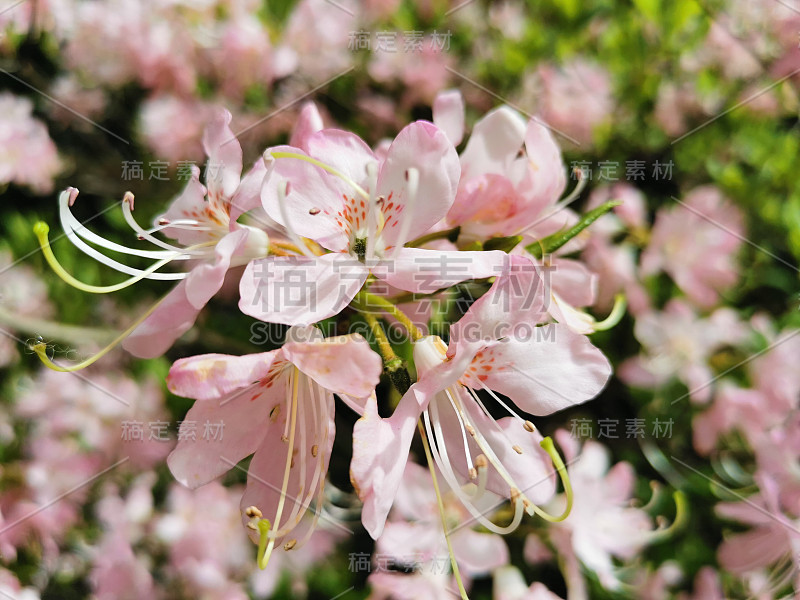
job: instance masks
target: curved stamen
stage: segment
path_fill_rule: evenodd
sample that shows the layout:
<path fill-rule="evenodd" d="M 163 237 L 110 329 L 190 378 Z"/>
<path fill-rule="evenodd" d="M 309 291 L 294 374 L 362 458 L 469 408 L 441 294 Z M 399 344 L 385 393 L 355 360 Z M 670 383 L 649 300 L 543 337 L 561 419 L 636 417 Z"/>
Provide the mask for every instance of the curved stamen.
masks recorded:
<path fill-rule="evenodd" d="M 159 269 L 173 260 L 173 258 L 169 258 L 158 261 L 146 270 L 131 270 L 136 274 L 127 280 L 117 284 L 105 286 L 97 286 L 83 283 L 72 276 L 58 261 L 53 252 L 48 239 L 49 228 L 45 222 L 37 222 L 34 227 L 34 232 L 38 240 L 43 254 L 51 269 L 63 280 L 70 285 L 85 292 L 98 294 L 115 292 L 128 287 L 144 279 L 173 280 L 180 280 L 185 278 L 188 273 L 154 273 Z"/>
<path fill-rule="evenodd" d="M 79 236 L 87 241 L 104 248 L 124 254 L 135 255 L 144 258 L 161 259 L 175 254 L 176 248 L 168 251 L 152 251 L 135 249 L 127 247 L 101 237 L 84 226 L 69 210 L 78 194 L 78 190 L 74 188 L 68 188 L 59 195 L 59 219 L 67 237 L 77 246 L 83 249 L 82 245 L 75 243 L 75 236 Z"/>
<path fill-rule="evenodd" d="M 286 461 L 283 479 L 275 520 L 275 530 L 279 530 L 280 520 L 282 516 L 285 503 L 291 470 L 296 429 L 298 402 L 299 370 L 294 366 L 290 378 L 290 384 L 292 388 L 291 395 L 291 405 L 290 426 Z M 259 550 L 261 557 L 259 561 L 259 566 L 263 569 L 268 563 L 276 541 L 275 531 L 268 531 L 263 535 L 269 538 L 263 553 Z"/>
<path fill-rule="evenodd" d="M 406 172 L 406 180 L 407 180 L 405 205 L 402 217 L 400 230 L 396 239 L 396 245 L 392 252 L 392 257 L 396 256 L 404 246 L 409 239 L 408 238 L 412 224 L 414 210 L 417 200 L 419 188 L 419 171 L 414 168 L 409 168 Z"/>
<path fill-rule="evenodd" d="M 69 225 L 62 222 L 64 226 L 64 233 L 73 245 L 89 256 L 102 263 L 120 272 L 131 275 L 136 275 L 144 273 L 145 271 L 131 267 L 106 256 L 94 248 L 85 243 Z M 141 255 L 138 251 L 115 244 L 104 240 L 101 246 L 128 254 L 137 255 Z M 162 265 L 183 256 L 183 251 L 155 255 L 165 261 Z M 146 278 L 160 280 L 172 280 L 181 279 L 182 276 L 176 278 L 176 274 L 163 274 L 157 273 Z M 89 230 L 84 229 L 84 234 L 90 234 Z M 148 258 L 153 257 L 150 255 L 144 255 L 143 257 Z M 39 224 L 34 227 L 34 233 Z M 49 232 L 49 226 L 45 233 Z M 142 251 L 143 254 L 149 251 Z"/>
<path fill-rule="evenodd" d="M 180 253 L 185 253 L 187 249 L 182 249 L 167 243 L 153 236 L 140 226 L 133 216 L 132 212 L 134 201 L 133 194 L 126 192 L 122 202 L 122 208 L 124 217 L 127 223 L 136 233 L 139 239 L 147 240 L 155 245 L 170 251 Z"/>
<path fill-rule="evenodd" d="M 607 318 L 601 321 L 594 323 L 593 327 L 595 331 L 604 331 L 610 329 L 619 323 L 624 315 L 627 305 L 625 297 L 622 293 L 615 296 L 615 301 L 612 309 Z"/>
<path fill-rule="evenodd" d="M 67 367 L 59 365 L 53 362 L 47 354 L 47 347 L 45 343 L 41 342 L 31 346 L 31 348 L 39 357 L 46 367 L 59 372 L 74 372 L 86 368 L 101 358 L 125 339 L 143 322 L 153 313 L 169 295 L 165 295 L 144 313 L 130 326 L 101 350 L 94 355 L 76 364 Z"/>
<path fill-rule="evenodd" d="M 303 154 L 281 151 L 276 152 L 268 151 L 264 154 L 277 159 L 284 158 L 293 158 L 304 161 L 319 167 L 328 172 L 342 179 L 350 185 L 365 199 L 369 199 L 369 194 L 358 184 L 350 178 L 336 169 L 318 160 Z"/>
<path fill-rule="evenodd" d="M 429 448 L 442 474 L 452 491 L 476 521 L 494 533 L 504 535 L 513 532 L 519 524 L 512 521 L 511 526 L 502 527 L 494 523 L 472 503 L 475 496 L 471 496 L 464 491 L 455 474 L 450 463 L 446 458 L 446 445 L 440 422 L 437 404 L 435 400 L 430 403 L 428 408 L 423 414 L 424 424 L 428 439 L 434 442 Z M 433 431 L 431 426 L 433 423 Z"/>
<path fill-rule="evenodd" d="M 531 505 L 533 511 L 541 517 L 550 522 L 559 522 L 565 520 L 570 514 L 573 504 L 573 492 L 569 475 L 561 457 L 555 449 L 552 439 L 548 436 L 541 441 L 540 445 L 550 457 L 552 462 L 559 474 L 563 486 L 566 499 L 566 505 L 561 515 L 555 517 L 544 511 L 535 505 Z"/>
<path fill-rule="evenodd" d="M 434 462 L 431 456 L 431 448 L 426 437 L 425 431 L 423 431 L 420 423 L 418 421 L 418 428 L 420 432 L 425 453 L 434 488 L 443 531 L 447 545 L 452 569 L 462 600 L 468 600 L 468 596 L 463 584 L 458 566 L 453 549 L 446 519 L 442 496 L 439 489 L 438 480 L 436 475 Z M 427 417 L 427 410 L 425 413 Z"/>

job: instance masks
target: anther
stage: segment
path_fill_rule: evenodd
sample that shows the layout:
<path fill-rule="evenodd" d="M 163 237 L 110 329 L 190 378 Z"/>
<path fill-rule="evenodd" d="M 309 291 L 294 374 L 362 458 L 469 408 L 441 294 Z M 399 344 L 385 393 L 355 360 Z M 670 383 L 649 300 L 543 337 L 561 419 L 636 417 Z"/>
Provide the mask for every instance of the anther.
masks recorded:
<path fill-rule="evenodd" d="M 318 453 L 318 445 L 314 444 L 311 449 L 311 453 L 313 457 L 317 457 Z"/>
<path fill-rule="evenodd" d="M 465 426 L 469 434 L 474 437 L 476 434 L 476 432 L 473 426 L 469 424 L 465 424 L 467 425 Z"/>
<path fill-rule="evenodd" d="M 280 413 L 280 405 L 276 405 L 270 412 L 270 413 L 269 417 L 270 421 L 274 423 L 277 419 Z"/>
<path fill-rule="evenodd" d="M 512 448 L 516 453 L 520 455 L 524 453 L 523 452 L 522 448 L 518 445 L 513 445 Z"/>
<path fill-rule="evenodd" d="M 319 214 L 321 211 L 321 209 L 316 207 L 314 207 L 308 210 L 309 214 L 313 216 Z"/>
<path fill-rule="evenodd" d="M 281 437 L 281 441 L 284 442 L 288 442 L 289 440 L 288 436 L 284 434 L 282 434 Z"/>
<path fill-rule="evenodd" d="M 488 466 L 488 461 L 485 455 L 481 454 L 480 453 L 475 460 L 475 464 L 478 469 L 485 468 Z"/>
<path fill-rule="evenodd" d="M 249 517 L 252 518 L 254 517 L 261 518 L 264 516 L 263 515 L 259 509 L 255 506 L 250 506 L 245 510 L 245 514 Z"/>
<path fill-rule="evenodd" d="M 510 489 L 510 499 L 512 503 L 515 503 L 520 499 L 521 495 L 520 491 L 515 487 Z"/>
<path fill-rule="evenodd" d="M 69 193 L 68 200 L 68 205 L 71 207 L 74 203 L 79 193 L 78 189 L 70 186 L 65 190 Z"/>
<path fill-rule="evenodd" d="M 534 432 L 535 431 L 535 427 L 531 421 L 526 420 L 523 425 L 526 431 L 530 432 Z"/>
<path fill-rule="evenodd" d="M 291 550 L 295 547 L 297 543 L 297 539 L 292 539 L 283 546 L 284 550 L 287 551 Z"/>

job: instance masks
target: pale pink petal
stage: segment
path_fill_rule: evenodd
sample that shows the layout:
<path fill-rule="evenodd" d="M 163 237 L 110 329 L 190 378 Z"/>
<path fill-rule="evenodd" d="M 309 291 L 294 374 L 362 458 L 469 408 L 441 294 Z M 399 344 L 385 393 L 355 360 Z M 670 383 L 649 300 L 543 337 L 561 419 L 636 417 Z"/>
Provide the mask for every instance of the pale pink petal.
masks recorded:
<path fill-rule="evenodd" d="M 449 287 L 466 280 L 486 278 L 500 275 L 508 265 L 508 255 L 501 251 L 442 251 L 419 248 L 402 248 L 393 258 L 382 261 L 372 270 L 375 275 L 398 289 L 418 293 L 430 293 Z"/>
<path fill-rule="evenodd" d="M 525 139 L 526 127 L 524 119 L 514 110 L 505 105 L 491 111 L 475 124 L 472 134 L 461 156 L 464 180 L 487 173 L 504 174 L 511 163 L 518 155 Z"/>
<path fill-rule="evenodd" d="M 503 175 L 489 173 L 470 178 L 462 184 L 455 202 L 447 215 L 447 222 L 452 225 L 467 224 L 475 234 L 484 233 L 489 236 L 498 235 L 504 235 L 506 231 L 501 231 L 506 219 L 513 218 L 517 208 L 518 194 L 511 181 Z M 515 220 L 514 228 L 518 229 L 521 224 Z"/>
<path fill-rule="evenodd" d="M 296 342 L 288 342 L 282 348 L 283 356 L 324 388 L 338 394 L 344 394 L 357 398 L 365 398 L 371 395 L 379 381 L 384 366 L 381 357 L 372 350 L 368 342 L 359 333 L 345 336 L 339 336 L 313 342 L 300 343 Z"/>
<path fill-rule="evenodd" d="M 418 398 L 413 386 L 404 396 L 390 418 L 384 419 L 378 414 L 376 401 L 373 397 L 365 406 L 364 416 L 355 423 L 353 434 L 353 452 L 350 470 L 350 478 L 362 503 L 362 523 L 373 539 L 377 539 L 382 533 L 386 519 L 402 480 L 417 422 L 422 410 L 423 399 Z"/>
<path fill-rule="evenodd" d="M 574 307 L 584 307 L 594 305 L 597 289 L 597 277 L 580 262 L 576 260 L 560 258 L 553 258 L 552 263 L 552 268 L 543 268 L 544 278 L 548 272 L 550 277 L 549 282 L 553 289 L 565 302 Z"/>
<path fill-rule="evenodd" d="M 242 179 L 237 190 L 230 200 L 230 220 L 231 228 L 234 228 L 237 220 L 243 214 L 258 209 L 262 209 L 261 196 L 261 191 L 267 171 L 263 158 L 259 157 L 248 172 Z M 263 223 L 259 220 L 267 216 L 262 214 L 258 218 L 257 224 L 261 225 L 265 228 L 274 228 L 276 224 L 270 219 L 267 223 Z"/>
<path fill-rule="evenodd" d="M 776 523 L 765 527 L 759 527 L 744 533 L 734 535 L 722 542 L 717 551 L 717 557 L 721 566 L 727 570 L 740 574 L 760 569 L 776 562 L 783 556 L 792 552 L 786 533 L 781 531 L 782 525 Z"/>
<path fill-rule="evenodd" d="M 182 335 L 192 327 L 199 312 L 188 300 L 186 292 L 186 281 L 181 281 L 161 302 L 159 306 L 126 338 L 122 345 L 125 350 L 140 358 L 152 358 L 162 355 Z"/>
<path fill-rule="evenodd" d="M 194 220 L 203 220 L 206 213 L 206 189 L 199 181 L 200 172 L 198 167 L 191 165 L 191 177 L 184 189 L 172 202 L 166 212 L 155 219 L 155 225 L 159 225 L 161 220 L 173 221 L 189 219 Z M 168 227 L 161 230 L 164 235 L 177 240 L 181 245 L 190 245 L 208 241 L 208 232 L 204 231 L 178 227 L 172 228 Z"/>
<path fill-rule="evenodd" d="M 353 133 L 337 129 L 324 129 L 307 137 L 308 153 L 318 160 L 335 169 L 357 183 L 364 184 L 367 178 L 367 164 L 378 163 L 377 158 L 369 147 L 363 140 Z"/>
<path fill-rule="evenodd" d="M 219 241 L 215 248 L 215 263 L 202 263 L 193 268 L 185 279 L 187 298 L 194 308 L 201 310 L 206 304 L 221 288 L 227 272 L 230 267 L 233 255 L 243 247 L 249 234 L 245 228 L 228 234 Z"/>
<path fill-rule="evenodd" d="M 236 390 L 250 385 L 266 377 L 276 358 L 278 349 L 269 352 L 239 356 L 216 354 L 208 354 L 179 359 L 171 367 L 166 381 L 169 390 L 179 396 L 201 400 L 207 400 L 220 397 Z"/>
<path fill-rule="evenodd" d="M 274 407 L 284 404 L 286 377 L 278 377 L 271 387 L 256 385 L 240 389 L 221 397 L 196 402 L 188 412 L 181 425 L 178 444 L 167 460 L 170 470 L 179 482 L 191 488 L 196 488 L 209 482 L 231 469 L 241 460 L 255 451 L 261 443 L 271 422 L 270 413 Z M 205 423 L 214 425 L 222 424 L 217 436 L 205 435 Z M 194 440 L 190 434 L 191 429 L 195 430 Z"/>
<path fill-rule="evenodd" d="M 451 540 L 455 557 L 459 566 L 467 576 L 473 577 L 489 574 L 494 570 L 509 563 L 509 555 L 508 548 L 501 536 L 491 533 L 485 533 L 477 532 L 465 527 L 453 534 Z"/>
<path fill-rule="evenodd" d="M 458 146 L 463 139 L 465 123 L 465 105 L 463 97 L 459 90 L 447 90 L 438 94 L 434 101 L 432 109 L 433 113 L 433 122 L 438 127 L 446 134 L 454 146 Z"/>
<path fill-rule="evenodd" d="M 309 325 L 341 312 L 357 294 L 367 277 L 369 271 L 363 264 L 346 254 L 332 253 L 317 257 L 273 257 L 251 261 L 247 266 L 241 279 L 239 308 L 243 313 L 264 321 L 292 325 Z"/>
<path fill-rule="evenodd" d="M 310 136 L 315 133 L 322 130 L 324 126 L 319 110 L 314 102 L 309 101 L 304 103 L 295 123 L 295 126 L 289 141 L 289 145 L 308 151 L 307 141 Z"/>
<path fill-rule="evenodd" d="M 534 199 L 540 199 L 546 203 L 554 203 L 562 194 L 566 185 L 566 173 L 560 150 L 549 129 L 535 119 L 531 119 L 528 124 L 525 136 L 525 145 L 528 163 L 531 171 L 530 187 L 523 190 L 525 194 Z"/>
<path fill-rule="evenodd" d="M 504 256 L 507 267 L 492 285 L 488 292 L 475 301 L 464 316 L 450 327 L 450 344 L 448 348 L 448 357 L 453 357 L 464 352 L 461 347 L 467 345 L 479 345 L 471 351 L 476 352 L 481 346 L 512 334 L 516 326 L 520 323 L 528 330 L 545 317 L 545 295 L 546 287 L 539 270 L 528 257 L 520 255 Z"/>
<path fill-rule="evenodd" d="M 418 121 L 405 127 L 394 140 L 381 167 L 378 180 L 378 195 L 385 198 L 383 210 L 387 220 L 382 235 L 388 246 L 402 244 L 423 234 L 445 217 L 454 200 L 460 174 L 460 166 L 456 150 L 443 132 L 430 122 Z M 407 195 L 407 171 L 413 167 L 419 174 L 418 195 L 412 206 Z M 404 228 L 406 219 L 413 220 L 406 239 L 399 240 L 398 236 Z"/>
<path fill-rule="evenodd" d="M 295 232 L 300 236 L 315 240 L 327 249 L 337 252 L 345 250 L 350 245 L 343 214 L 345 206 L 344 197 L 354 197 L 356 193 L 352 187 L 341 179 L 302 159 L 286 157 L 276 159 L 270 177 L 265 179 L 261 191 L 261 199 L 263 207 L 269 217 L 282 226 Z M 267 152 L 286 152 L 308 156 L 301 149 L 288 146 L 277 146 Z M 287 182 L 289 186 L 284 205 L 286 216 L 285 220 L 280 204 L 279 186 Z"/>
<path fill-rule="evenodd" d="M 469 385 L 480 389 L 482 385 L 507 396 L 526 412 L 536 415 L 545 415 L 593 399 L 603 388 L 611 375 L 611 366 L 602 352 L 592 345 L 587 337 L 573 332 L 566 326 L 557 323 L 524 330 L 518 327 L 515 331 L 518 337 L 509 337 L 479 352 L 472 364 L 476 369 L 467 373 L 463 381 Z"/>
<path fill-rule="evenodd" d="M 243 166 L 241 146 L 229 126 L 232 118 L 231 114 L 226 110 L 221 110 L 215 116 L 203 134 L 203 144 L 208 160 L 205 179 L 210 195 L 215 198 L 231 198 L 236 191 L 239 184 Z"/>

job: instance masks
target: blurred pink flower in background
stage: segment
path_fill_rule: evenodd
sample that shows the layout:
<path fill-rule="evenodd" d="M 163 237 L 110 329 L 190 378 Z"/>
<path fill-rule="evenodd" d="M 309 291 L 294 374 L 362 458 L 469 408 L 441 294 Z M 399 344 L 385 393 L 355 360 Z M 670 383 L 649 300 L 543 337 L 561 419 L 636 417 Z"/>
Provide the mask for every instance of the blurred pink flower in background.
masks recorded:
<path fill-rule="evenodd" d="M 739 270 L 734 258 L 741 246 L 744 233 L 743 217 L 740 210 L 724 197 L 718 189 L 712 186 L 703 186 L 691 190 L 676 206 L 660 209 L 656 215 L 650 241 L 641 258 L 641 271 L 644 276 L 654 275 L 660 271 L 666 272 L 693 303 L 705 309 L 718 303 L 719 296 L 735 284 L 739 276 Z"/>
<path fill-rule="evenodd" d="M 456 587 L 448 567 L 450 562 L 446 541 L 441 528 L 441 518 L 429 470 L 412 462 L 407 462 L 391 515 L 376 543 L 375 553 L 380 565 L 391 559 L 397 566 L 413 567 L 413 573 L 407 574 L 379 570 L 371 575 L 368 580 L 373 589 L 372 599 L 392 598 L 412 600 L 416 598 L 449 598 Z M 455 559 L 464 582 L 468 588 L 473 578 L 486 576 L 509 561 L 508 549 L 501 536 L 493 533 L 475 531 L 471 525 L 477 524 L 452 492 L 437 471 L 446 520 L 453 525 L 450 535 Z M 488 491 L 481 500 L 482 511 L 489 516 L 503 505 L 502 498 Z"/>
<path fill-rule="evenodd" d="M 745 340 L 747 335 L 747 328 L 739 319 L 737 313 L 729 308 L 720 308 L 706 318 L 699 315 L 692 305 L 679 298 L 669 300 L 663 311 L 650 310 L 637 317 L 634 332 L 645 351 L 641 355 L 628 359 L 619 367 L 617 374 L 622 380 L 631 385 L 648 388 L 655 388 L 663 385 L 675 377 L 689 388 L 689 397 L 696 402 L 706 402 L 711 398 L 714 375 L 709 365 L 709 360 L 716 351 L 728 345 L 735 345 Z"/>
<path fill-rule="evenodd" d="M 0 184 L 13 183 L 22 186 L 28 186 L 35 192 L 41 194 L 49 193 L 53 188 L 53 180 L 62 167 L 55 145 L 50 138 L 46 125 L 33 116 L 33 104 L 29 99 L 15 96 L 4 91 L 0 96 Z"/>
<path fill-rule="evenodd" d="M 542 118 L 557 131 L 571 138 L 580 145 L 592 145 L 594 131 L 602 125 L 608 124 L 613 118 L 615 108 L 611 78 L 603 67 L 579 56 L 567 63 L 557 66 L 545 64 L 540 65 L 537 71 L 542 90 L 538 102 Z"/>
<path fill-rule="evenodd" d="M 574 504 L 569 519 L 549 526 L 549 536 L 561 557 L 573 556 L 598 577 L 600 582 L 606 589 L 615 590 L 622 586 L 614 559 L 629 560 L 637 556 L 654 537 L 653 519 L 644 510 L 631 506 L 636 478 L 632 465 L 622 461 L 611 466 L 610 450 L 598 442 L 586 441 L 580 449 L 576 440 L 563 430 L 558 430 L 555 436 L 564 452 L 574 491 Z M 569 599 L 589 598 L 578 590 L 584 589 L 579 570 L 568 566 L 565 570 L 569 589 L 577 594 Z M 553 502 L 563 504 L 563 495 Z"/>

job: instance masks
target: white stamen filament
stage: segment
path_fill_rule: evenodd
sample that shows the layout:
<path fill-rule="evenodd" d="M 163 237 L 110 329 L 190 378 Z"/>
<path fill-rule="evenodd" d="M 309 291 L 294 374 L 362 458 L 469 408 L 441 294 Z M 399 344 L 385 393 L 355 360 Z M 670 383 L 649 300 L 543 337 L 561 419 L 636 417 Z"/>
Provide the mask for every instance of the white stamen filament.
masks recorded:
<path fill-rule="evenodd" d="M 291 405 L 291 410 L 290 417 L 286 422 L 290 422 L 287 452 L 283 481 L 281 486 L 281 490 L 273 528 L 269 531 L 268 536 L 269 540 L 262 560 L 264 564 L 268 563 L 270 557 L 275 544 L 276 538 L 275 534 L 278 530 L 284 507 L 291 469 L 292 453 L 296 430 L 299 376 L 299 370 L 294 366 L 289 379 L 289 385 L 291 388 L 291 392 L 287 394 L 287 400 Z"/>
<path fill-rule="evenodd" d="M 123 200 L 122 205 L 123 214 L 127 223 L 136 233 L 139 239 L 146 240 L 159 247 L 163 248 L 168 251 L 180 254 L 186 254 L 185 250 L 167 243 L 147 233 L 138 223 L 134 218 L 132 214 L 133 199 L 133 195 L 128 192 Z M 193 258 L 187 255 L 186 258 Z"/>
<path fill-rule="evenodd" d="M 433 443 L 429 446 L 435 461 L 448 484 L 464 506 L 478 522 L 491 531 L 500 535 L 504 535 L 515 530 L 521 521 L 521 500 L 516 508 L 515 516 L 511 523 L 505 527 L 498 526 L 487 518 L 473 503 L 476 496 L 470 496 L 463 489 L 454 472 L 450 461 L 446 459 L 446 445 L 440 423 L 437 399 L 434 399 L 423 414 L 427 436 Z M 442 449 L 443 455 L 438 451 Z M 431 426 L 433 420 L 433 431 Z"/>
<path fill-rule="evenodd" d="M 59 216 L 62 227 L 69 238 L 74 244 L 72 233 L 94 244 L 107 249 L 121 253 L 139 256 L 144 258 L 161 259 L 175 255 L 175 250 L 163 251 L 149 251 L 130 248 L 105 239 L 96 234 L 84 226 L 70 211 L 70 187 L 59 195 Z M 77 190 L 75 190 L 75 196 L 77 196 Z"/>
<path fill-rule="evenodd" d="M 495 393 L 494 391 L 487 387 L 485 383 L 481 381 L 481 385 L 484 390 L 497 402 L 510 413 L 511 416 L 524 425 L 525 420 Z"/>

